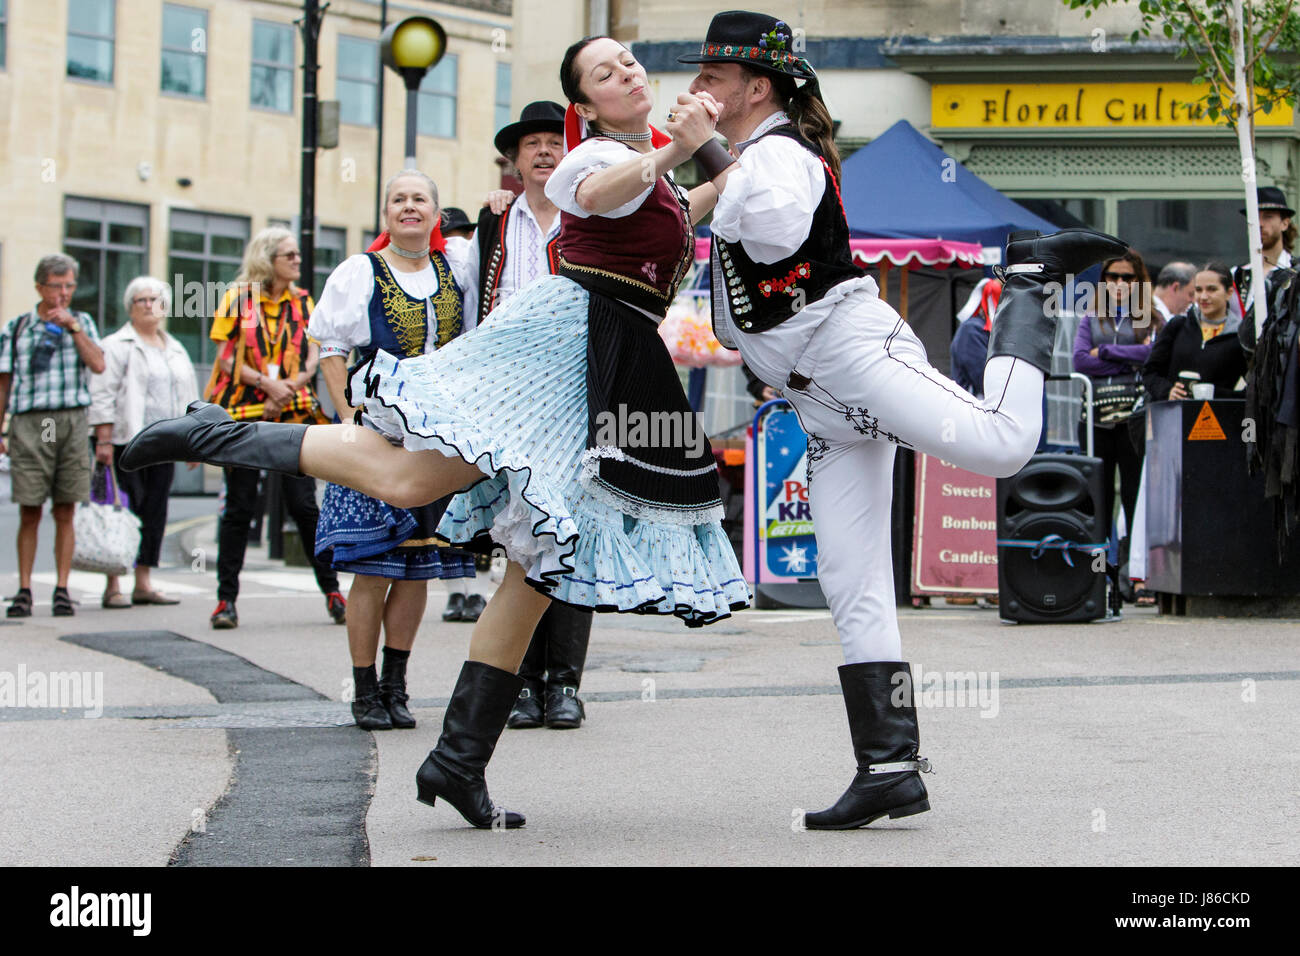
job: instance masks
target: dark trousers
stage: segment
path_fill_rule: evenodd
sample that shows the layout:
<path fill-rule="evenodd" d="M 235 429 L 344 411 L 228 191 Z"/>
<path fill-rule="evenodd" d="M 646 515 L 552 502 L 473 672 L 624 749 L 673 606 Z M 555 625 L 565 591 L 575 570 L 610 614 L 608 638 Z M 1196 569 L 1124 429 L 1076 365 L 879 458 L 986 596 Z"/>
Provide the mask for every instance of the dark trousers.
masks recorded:
<path fill-rule="evenodd" d="M 240 572 L 243 566 L 250 528 L 257 507 L 259 470 L 228 467 L 225 471 L 226 499 L 219 526 L 218 551 L 218 599 L 233 603 L 238 597 Z M 295 477 L 281 475 L 282 499 L 285 508 L 297 526 L 304 549 L 313 566 L 318 585 L 324 595 L 339 590 L 338 575 L 327 565 L 319 564 L 315 558 L 315 537 L 319 514 L 315 496 L 315 481 L 311 476 Z"/>
<path fill-rule="evenodd" d="M 557 688 L 564 686 L 579 687 L 584 669 L 593 617 L 592 610 L 577 608 L 553 601 L 540 619 L 518 674 L 539 693 L 544 686 Z"/>
<path fill-rule="evenodd" d="M 1136 444 L 1126 421 L 1113 426 L 1094 428 L 1094 455 L 1102 461 L 1103 506 L 1104 528 L 1109 536 L 1115 507 L 1115 478 L 1118 471 L 1121 503 L 1125 516 L 1126 526 L 1130 533 L 1133 525 L 1145 446 Z M 1079 425 L 1080 447 L 1086 448 L 1086 423 Z"/>
<path fill-rule="evenodd" d="M 124 472 L 118 468 L 117 463 L 125 446 L 114 446 L 114 478 L 119 489 L 128 495 L 130 511 L 141 520 L 141 540 L 135 565 L 153 568 L 158 567 L 165 530 L 170 491 L 174 475 L 175 463 L 167 462 L 146 467 L 134 472 Z"/>

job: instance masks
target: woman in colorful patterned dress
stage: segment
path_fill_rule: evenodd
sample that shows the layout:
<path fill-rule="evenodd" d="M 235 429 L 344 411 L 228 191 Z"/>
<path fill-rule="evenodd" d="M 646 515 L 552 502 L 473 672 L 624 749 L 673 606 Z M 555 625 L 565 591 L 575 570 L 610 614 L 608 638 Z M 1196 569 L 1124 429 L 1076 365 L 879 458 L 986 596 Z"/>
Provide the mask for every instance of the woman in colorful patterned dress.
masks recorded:
<path fill-rule="evenodd" d="M 418 506 L 460 489 L 439 527 L 453 543 L 502 545 L 510 559 L 506 576 L 474 629 L 469 652 L 446 712 L 442 736 L 417 775 L 418 798 L 431 805 L 440 795 L 476 827 L 522 827 L 524 816 L 493 807 L 483 774 L 522 683 L 515 673 L 549 599 L 606 611 L 677 615 L 689 626 L 714 623 L 749 602 L 749 592 L 724 531 L 713 454 L 698 428 L 657 328 L 693 255 L 692 225 L 717 198 L 712 186 L 699 187 L 687 198 L 668 173 L 712 141 L 716 104 L 684 93 L 673 108 L 672 141 L 647 126 L 652 104 L 645 70 L 625 47 L 608 37 L 578 41 L 566 52 L 560 78 L 570 101 L 565 156 L 548 183 L 547 196 L 561 209 L 562 229 L 551 250 L 553 272 L 492 313 L 482 326 L 429 355 L 400 362 L 381 351 L 352 377 L 350 388 L 371 421 L 406 448 L 396 448 L 370 430 L 344 425 L 298 430 L 228 422 L 218 409 L 204 408 L 146 431 L 124 454 L 124 468 L 170 459 L 256 460 L 261 466 L 322 476 L 403 508 Z"/>

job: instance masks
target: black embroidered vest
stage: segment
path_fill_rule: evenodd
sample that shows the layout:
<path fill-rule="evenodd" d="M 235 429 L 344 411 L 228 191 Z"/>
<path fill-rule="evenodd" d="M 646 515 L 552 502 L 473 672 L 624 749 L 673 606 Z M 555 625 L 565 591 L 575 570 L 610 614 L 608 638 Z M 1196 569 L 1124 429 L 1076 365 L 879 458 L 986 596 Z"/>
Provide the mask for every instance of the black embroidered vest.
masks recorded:
<path fill-rule="evenodd" d="M 772 264 L 756 263 L 747 256 L 741 242 L 729 243 L 714 235 L 712 245 L 721 274 L 714 272 L 714 312 L 722 306 L 718 296 L 725 294 L 736 326 L 746 333 L 757 333 L 773 328 L 807 305 L 820 299 L 836 284 L 865 275 L 864 271 L 853 263 L 849 243 L 849 230 L 837 183 L 823 157 L 792 125 L 782 125 L 762 135 L 786 135 L 817 156 L 823 164 L 826 184 L 821 200 L 815 211 L 808 238 L 793 255 Z M 717 288 L 720 278 L 724 288 Z"/>
<path fill-rule="evenodd" d="M 479 245 L 480 256 L 478 314 L 478 324 L 482 324 L 497 304 L 497 292 L 505 265 L 506 251 L 505 237 L 509 217 L 513 208 L 513 201 L 499 217 L 485 205 L 479 215 L 475 238 Z"/>

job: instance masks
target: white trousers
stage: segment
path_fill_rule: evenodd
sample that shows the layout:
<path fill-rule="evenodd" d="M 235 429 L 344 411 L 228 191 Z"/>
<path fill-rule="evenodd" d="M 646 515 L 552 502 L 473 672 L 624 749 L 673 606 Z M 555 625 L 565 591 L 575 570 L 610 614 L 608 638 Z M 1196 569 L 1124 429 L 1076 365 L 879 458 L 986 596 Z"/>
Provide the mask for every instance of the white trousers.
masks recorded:
<path fill-rule="evenodd" d="M 783 390 L 807 432 L 809 501 L 818 549 L 818 576 L 840 636 L 846 663 L 902 660 L 893 586 L 890 524 L 894 446 L 900 443 L 978 473 L 1004 478 L 1019 472 L 1036 449 L 1041 429 L 1044 374 L 1023 360 L 1000 356 L 987 363 L 984 380 L 986 399 L 976 399 L 930 365 L 921 342 L 888 304 L 866 290 L 848 295 L 818 327 Z"/>

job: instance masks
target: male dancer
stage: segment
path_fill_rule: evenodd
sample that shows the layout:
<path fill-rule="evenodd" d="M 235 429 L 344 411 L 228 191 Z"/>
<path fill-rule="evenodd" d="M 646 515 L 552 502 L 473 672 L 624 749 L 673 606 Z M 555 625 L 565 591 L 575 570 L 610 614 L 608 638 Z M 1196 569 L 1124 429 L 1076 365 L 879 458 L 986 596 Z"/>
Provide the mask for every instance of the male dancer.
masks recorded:
<path fill-rule="evenodd" d="M 548 100 L 525 105 L 517 122 L 505 126 L 496 134 L 494 145 L 519 171 L 525 191 L 517 197 L 504 190 L 489 195 L 489 205 L 482 209 L 469 261 L 471 269 L 478 268 L 478 322 L 485 321 L 490 312 L 528 284 L 549 272 L 547 246 L 560 230 L 560 213 L 545 195 L 545 186 L 564 153 L 564 107 Z M 552 602 L 541 618 L 518 673 L 524 683 L 506 725 L 517 729 L 532 728 L 573 729 L 579 727 L 586 712 L 577 694 L 583 672 L 592 623 L 592 611 Z"/>
<path fill-rule="evenodd" d="M 1044 306 L 1052 283 L 1126 248 L 1116 239 L 1089 232 L 1013 234 L 1007 248 L 1006 282 L 990 338 L 984 400 L 975 399 L 929 365 L 919 341 L 851 260 L 846 219 L 838 193 L 838 158 L 812 66 L 790 50 L 791 31 L 782 21 L 757 13 L 734 11 L 715 16 L 699 54 L 678 58 L 701 66 L 690 93 L 714 98 L 720 109 L 717 129 L 730 142 L 737 161 L 720 146 L 695 154 L 718 193 L 714 211 L 712 256 L 714 325 L 720 340 L 740 349 L 746 365 L 791 401 L 807 434 L 810 504 L 818 546 L 819 577 L 843 645 L 846 663 L 839 670 L 859 773 L 834 807 L 804 816 L 809 829 L 846 829 L 930 809 L 921 775 L 930 765 L 921 757 L 909 666 L 902 656 L 893 595 L 889 515 L 895 443 L 904 443 L 984 475 L 1009 476 L 1023 467 L 1039 441 L 1044 374 L 1049 371 L 1055 323 Z"/>

